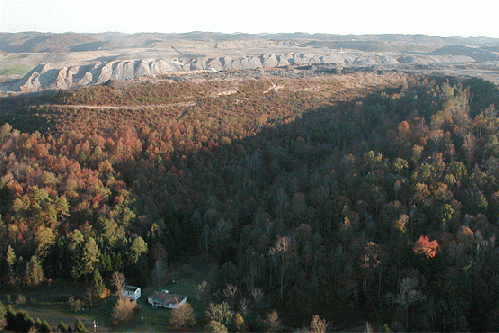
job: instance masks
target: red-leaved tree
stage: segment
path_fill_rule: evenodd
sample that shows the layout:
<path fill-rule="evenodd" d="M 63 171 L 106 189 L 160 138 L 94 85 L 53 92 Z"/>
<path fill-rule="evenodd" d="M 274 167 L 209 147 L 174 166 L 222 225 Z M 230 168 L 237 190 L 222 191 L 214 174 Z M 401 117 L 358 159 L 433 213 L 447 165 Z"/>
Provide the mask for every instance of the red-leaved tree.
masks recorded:
<path fill-rule="evenodd" d="M 412 250 L 416 253 L 421 253 L 425 254 L 427 258 L 432 258 L 436 256 L 438 246 L 439 246 L 438 242 L 436 240 L 430 241 L 428 236 L 420 236 L 418 240 L 414 245 Z"/>

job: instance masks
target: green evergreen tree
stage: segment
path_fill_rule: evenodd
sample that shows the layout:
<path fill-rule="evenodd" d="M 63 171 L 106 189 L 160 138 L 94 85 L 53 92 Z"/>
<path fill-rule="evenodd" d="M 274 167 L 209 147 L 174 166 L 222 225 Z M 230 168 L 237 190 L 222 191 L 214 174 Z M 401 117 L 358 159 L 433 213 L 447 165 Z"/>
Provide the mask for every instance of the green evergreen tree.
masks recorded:
<path fill-rule="evenodd" d="M 37 286 L 45 280 L 44 275 L 44 273 L 42 265 L 40 261 L 36 255 L 33 255 L 30 260 L 30 261 L 26 263 L 26 284 L 29 286 Z"/>
<path fill-rule="evenodd" d="M 35 322 L 29 314 L 25 311 L 20 310 L 17 315 L 19 324 L 20 324 L 19 329 L 22 332 L 28 332 L 34 325 L 35 327 Z"/>
<path fill-rule="evenodd" d="M 14 277 L 14 266 L 17 260 L 17 257 L 13 248 L 9 245 L 8 246 L 6 255 L 6 259 L 8 271 L 8 280 L 10 284 L 13 281 Z"/>
<path fill-rule="evenodd" d="M 43 319 L 38 327 L 37 326 L 38 332 L 52 332 L 52 328 L 45 319 Z"/>
<path fill-rule="evenodd" d="M 28 332 L 31 327 L 35 326 L 35 322 L 29 315 L 26 311 L 22 310 L 15 312 L 9 305 L 6 317 L 7 321 L 7 325 L 6 330 L 10 331 L 21 332 Z"/>
<path fill-rule="evenodd" d="M 6 330 L 13 330 L 16 326 L 15 320 L 16 316 L 16 313 L 10 305 L 8 305 L 7 310 L 5 314 L 6 324 Z"/>
<path fill-rule="evenodd" d="M 84 237 L 80 230 L 76 229 L 67 234 L 68 239 L 67 246 L 68 252 L 70 255 L 68 262 L 71 266 L 70 271 L 70 276 L 76 280 L 80 278 L 84 273 L 84 264 L 82 261 L 82 245 L 84 241 Z"/>
<path fill-rule="evenodd" d="M 35 238 L 35 243 L 37 244 L 36 253 L 37 257 L 45 258 L 50 251 L 50 249 L 54 243 L 56 237 L 54 233 L 54 229 L 47 227 L 41 226 L 37 228 L 34 236 Z"/>
<path fill-rule="evenodd" d="M 130 249 L 130 259 L 132 264 L 136 264 L 139 260 L 142 254 L 146 253 L 148 249 L 147 244 L 140 235 L 134 239 Z"/>
<path fill-rule="evenodd" d="M 0 319 L 1 319 L 5 318 L 7 310 L 4 304 L 0 301 Z"/>
<path fill-rule="evenodd" d="M 78 318 L 75 323 L 74 326 L 74 332 L 80 333 L 87 332 L 89 332 L 88 331 L 85 326 L 79 318 Z"/>
<path fill-rule="evenodd" d="M 71 330 L 70 325 L 66 324 L 61 321 L 59 321 L 57 328 L 57 330 L 64 333 L 65 332 L 70 332 Z"/>
<path fill-rule="evenodd" d="M 83 275 L 87 275 L 91 273 L 95 270 L 95 265 L 99 262 L 100 252 L 97 243 L 93 237 L 89 237 L 87 241 L 84 245 L 82 255 L 82 260 L 84 264 L 83 269 Z"/>
<path fill-rule="evenodd" d="M 106 289 L 103 279 L 97 269 L 95 269 L 93 274 L 92 287 L 92 296 L 95 298 L 100 298 L 100 295 L 102 295 Z"/>

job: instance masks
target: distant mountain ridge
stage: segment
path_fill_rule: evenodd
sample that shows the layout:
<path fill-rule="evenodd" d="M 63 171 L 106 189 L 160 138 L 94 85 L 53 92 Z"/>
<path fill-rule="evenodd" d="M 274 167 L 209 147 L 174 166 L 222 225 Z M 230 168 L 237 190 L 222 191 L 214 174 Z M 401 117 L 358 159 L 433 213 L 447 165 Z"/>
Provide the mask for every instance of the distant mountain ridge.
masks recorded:
<path fill-rule="evenodd" d="M 486 48 L 480 48 L 472 47 L 461 45 L 446 45 L 434 51 L 433 54 L 437 54 L 444 55 L 442 54 L 462 55 L 466 55 L 472 58 L 476 61 L 482 62 L 491 61 L 499 61 L 499 55 L 495 53 L 491 53 L 494 51 L 497 52 L 497 50 L 490 51 Z"/>
<path fill-rule="evenodd" d="M 34 32 L 6 33 L 0 33 L 0 51 L 8 53 L 54 53 L 96 50 L 100 48 L 109 49 L 146 46 L 153 42 L 159 42 L 178 39 L 205 41 L 228 41 L 246 39 L 281 41 L 282 40 L 293 40 L 305 44 L 314 41 L 343 42 L 349 42 L 353 49 L 359 49 L 355 47 L 355 43 L 376 42 L 413 44 L 425 44 L 448 45 L 460 44 L 462 45 L 495 46 L 499 45 L 499 39 L 486 37 L 444 37 L 421 35 L 405 35 L 397 34 L 375 35 L 349 35 L 294 33 L 256 34 L 248 34 L 244 33 L 230 34 L 215 32 L 208 32 L 194 31 L 186 33 L 146 33 L 128 34 L 116 32 L 96 33 L 61 33 L 63 34 Z"/>
<path fill-rule="evenodd" d="M 98 42 L 99 40 L 83 34 L 68 33 L 62 34 L 41 33 L 35 32 L 25 32 L 21 33 L 0 33 L 0 51 L 8 53 L 58 53 L 69 52 L 71 46 L 85 44 L 93 42 Z"/>

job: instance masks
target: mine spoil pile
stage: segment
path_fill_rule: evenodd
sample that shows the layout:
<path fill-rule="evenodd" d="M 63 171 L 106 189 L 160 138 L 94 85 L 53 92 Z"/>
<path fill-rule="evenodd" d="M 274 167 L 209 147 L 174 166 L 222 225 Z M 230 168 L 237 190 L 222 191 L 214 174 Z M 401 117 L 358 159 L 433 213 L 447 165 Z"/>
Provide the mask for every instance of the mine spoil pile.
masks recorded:
<path fill-rule="evenodd" d="M 25 33 L 21 34 L 0 34 L 0 76 L 3 81 L 8 81 L 0 85 L 1 94 L 25 93 L 46 90 L 61 90 L 90 85 L 102 84 L 110 80 L 129 80 L 170 73 L 190 71 L 206 71 L 210 72 L 252 70 L 264 68 L 284 68 L 291 66 L 322 64 L 355 70 L 372 66 L 376 70 L 386 70 L 411 71 L 424 69 L 455 70 L 455 66 L 464 66 L 467 70 L 466 75 L 481 75 L 475 64 L 494 65 L 496 70 L 490 76 L 499 81 L 496 64 L 499 60 L 497 40 L 484 38 L 442 38 L 423 36 L 384 35 L 362 36 L 312 35 L 304 34 L 280 34 L 260 36 L 243 34 L 229 35 L 213 33 L 165 34 L 99 34 L 94 35 Z"/>

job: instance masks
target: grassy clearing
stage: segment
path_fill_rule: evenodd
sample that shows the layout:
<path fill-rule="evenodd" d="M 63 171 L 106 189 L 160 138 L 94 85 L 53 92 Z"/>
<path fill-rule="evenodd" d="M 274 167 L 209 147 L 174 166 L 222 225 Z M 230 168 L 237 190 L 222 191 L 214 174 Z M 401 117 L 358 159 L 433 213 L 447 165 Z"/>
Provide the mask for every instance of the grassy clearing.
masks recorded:
<path fill-rule="evenodd" d="M 0 59 L 0 75 L 24 75 L 33 69 L 33 66 L 29 65 L 19 62 L 19 60 L 23 58 L 23 55 L 12 54 Z"/>
<path fill-rule="evenodd" d="M 27 311 L 33 319 L 39 318 L 43 320 L 44 319 L 50 324 L 53 329 L 55 329 L 59 322 L 72 325 L 72 327 L 78 318 L 83 322 L 89 331 L 93 331 L 93 321 L 95 320 L 98 325 L 98 331 L 108 331 L 109 329 L 107 325 L 101 324 L 102 321 L 97 320 L 91 310 L 84 310 L 77 313 L 73 313 L 69 311 L 66 311 L 62 308 L 45 305 L 22 305 L 20 306 L 14 305 L 13 309 L 17 310 L 21 309 Z"/>
<path fill-rule="evenodd" d="M 110 297 L 92 307 L 84 306 L 78 313 L 71 310 L 67 304 L 67 300 L 71 295 L 58 293 L 48 296 L 41 292 L 36 298 L 29 294 L 27 304 L 19 305 L 7 301 L 7 297 L 2 297 L 3 304 L 9 304 L 16 310 L 22 309 L 27 311 L 33 319 L 39 318 L 44 319 L 55 329 L 59 322 L 73 325 L 78 318 L 85 324 L 89 332 L 93 332 L 93 322 L 95 321 L 98 327 L 97 331 L 101 332 L 112 331 L 126 332 L 133 331 L 148 331 L 163 332 L 168 331 L 166 325 L 169 320 L 161 320 L 165 313 L 167 313 L 166 309 L 154 309 L 146 305 L 147 298 L 140 299 L 138 303 L 146 311 L 142 312 L 136 312 L 133 320 L 129 323 L 123 324 L 116 326 L 111 325 L 111 316 L 117 297 Z M 77 295 L 74 299 L 82 299 L 83 295 Z M 142 325 L 148 323 L 150 324 L 143 328 Z M 11 298 L 15 299 L 15 296 Z"/>
<path fill-rule="evenodd" d="M 68 298 L 72 296 L 83 300 L 83 295 L 81 290 L 71 290 L 68 286 L 57 288 L 47 288 L 23 293 L 20 289 L 19 292 L 1 295 L 0 299 L 6 306 L 9 305 L 16 310 L 25 310 L 34 319 L 39 318 L 44 319 L 55 329 L 59 322 L 67 324 L 74 325 L 78 318 L 84 323 L 89 331 L 93 331 L 93 321 L 95 320 L 99 326 L 98 331 L 108 331 L 107 320 L 101 309 L 97 309 L 85 307 L 80 311 L 76 312 L 72 311 L 67 304 Z M 21 304 L 16 304 L 17 295 L 23 295 L 27 303 Z M 99 312 L 102 316 L 98 316 Z"/>
<path fill-rule="evenodd" d="M 153 308 L 146 300 L 155 290 L 166 289 L 173 293 L 184 295 L 188 297 L 188 301 L 194 309 L 197 324 L 191 331 L 203 331 L 205 305 L 200 304 L 195 297 L 197 286 L 203 282 L 216 267 L 212 261 L 202 257 L 197 257 L 187 264 L 178 265 L 173 268 L 173 275 L 179 279 L 178 283 L 170 284 L 149 286 L 142 289 L 142 296 L 137 303 L 141 310 L 136 312 L 134 318 L 129 322 L 112 327 L 111 316 L 117 297 L 111 297 L 97 305 L 90 308 L 86 306 L 79 312 L 72 311 L 67 304 L 68 297 L 73 296 L 77 299 L 83 299 L 84 290 L 73 290 L 68 286 L 58 289 L 46 289 L 22 294 L 26 297 L 27 302 L 22 305 L 15 305 L 16 293 L 12 293 L 10 303 L 5 295 L 0 296 L 0 300 L 5 304 L 10 304 L 15 309 L 24 309 L 34 318 L 46 319 L 49 324 L 55 329 L 60 321 L 64 323 L 73 325 L 78 318 L 86 325 L 89 331 L 93 331 L 93 321 L 97 323 L 98 327 L 97 331 L 130 332 L 163 332 L 176 331 L 169 324 L 171 310 L 166 308 Z"/>
<path fill-rule="evenodd" d="M 168 325 L 172 310 L 164 308 L 153 308 L 147 302 L 147 298 L 154 290 L 168 289 L 170 292 L 187 296 L 189 304 L 193 307 L 196 318 L 197 325 L 191 330 L 196 331 L 203 331 L 204 312 L 204 308 L 195 298 L 197 286 L 202 283 L 216 266 L 211 260 L 207 260 L 202 256 L 194 259 L 187 264 L 177 266 L 173 269 L 175 277 L 179 278 L 178 283 L 159 286 L 149 286 L 142 289 L 142 297 L 137 303 L 142 306 L 142 311 L 137 317 L 134 322 L 124 327 L 118 327 L 118 330 L 127 331 L 150 332 L 156 332 L 175 331 Z"/>
<path fill-rule="evenodd" d="M 33 69 L 33 67 L 28 65 L 22 64 L 8 64 L 0 63 L 0 75 L 18 75 L 22 76 L 24 75 Z"/>
<path fill-rule="evenodd" d="M 141 311 L 131 323 L 124 325 L 113 327 L 113 330 L 122 331 L 147 332 L 165 332 L 169 331 L 168 327 L 169 318 L 171 310 L 163 308 L 152 308 L 147 302 L 147 296 L 151 293 L 148 291 L 144 293 L 143 289 L 143 296 L 137 303 L 142 307 Z"/>

